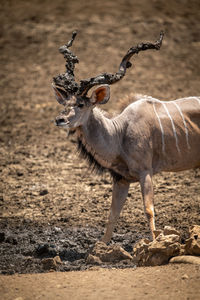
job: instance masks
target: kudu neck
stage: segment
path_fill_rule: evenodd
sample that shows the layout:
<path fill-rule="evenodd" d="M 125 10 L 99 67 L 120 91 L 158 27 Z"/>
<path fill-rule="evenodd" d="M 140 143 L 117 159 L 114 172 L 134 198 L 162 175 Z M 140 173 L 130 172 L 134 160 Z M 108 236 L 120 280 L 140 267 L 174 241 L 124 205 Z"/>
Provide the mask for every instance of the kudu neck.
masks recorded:
<path fill-rule="evenodd" d="M 111 159 L 111 161 L 114 156 L 118 155 L 119 149 L 120 140 L 119 133 L 115 124 L 114 120 L 107 118 L 102 111 L 95 107 L 91 112 L 86 123 L 82 126 L 80 130 L 80 134 L 79 138 L 81 138 L 82 142 L 90 149 L 107 160 Z"/>
<path fill-rule="evenodd" d="M 107 138 L 112 138 L 117 134 L 115 124 L 112 119 L 106 116 L 106 112 L 103 111 L 96 107 L 91 111 L 91 112 L 87 122 L 86 126 L 83 127 L 83 131 L 84 129 L 87 133 L 94 134 L 95 136 L 99 136 L 97 135 Z"/>

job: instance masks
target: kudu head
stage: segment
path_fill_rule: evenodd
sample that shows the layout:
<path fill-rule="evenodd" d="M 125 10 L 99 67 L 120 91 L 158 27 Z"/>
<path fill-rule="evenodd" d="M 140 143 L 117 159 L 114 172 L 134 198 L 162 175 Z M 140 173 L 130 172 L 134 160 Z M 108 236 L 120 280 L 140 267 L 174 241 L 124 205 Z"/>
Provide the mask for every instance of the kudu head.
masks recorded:
<path fill-rule="evenodd" d="M 64 106 L 64 110 L 56 119 L 56 125 L 68 129 L 74 129 L 82 125 L 86 122 L 91 111 L 97 104 L 106 104 L 110 97 L 110 92 L 109 85 L 110 85 L 118 81 L 124 77 L 127 68 L 131 67 L 130 59 L 133 55 L 145 50 L 152 49 L 160 50 L 164 33 L 161 31 L 159 40 L 154 43 L 143 43 L 139 44 L 135 47 L 131 47 L 121 61 L 118 72 L 112 74 L 104 73 L 94 77 L 80 81 L 80 83 L 75 82 L 74 73 L 75 64 L 79 62 L 78 58 L 69 50 L 76 36 L 77 32 L 73 32 L 71 40 L 65 45 L 59 48 L 60 53 L 63 54 L 66 61 L 66 72 L 53 78 L 53 82 L 52 84 L 57 101 Z M 98 85 L 99 87 L 95 89 L 90 97 L 88 95 L 88 91 L 93 87 Z"/>

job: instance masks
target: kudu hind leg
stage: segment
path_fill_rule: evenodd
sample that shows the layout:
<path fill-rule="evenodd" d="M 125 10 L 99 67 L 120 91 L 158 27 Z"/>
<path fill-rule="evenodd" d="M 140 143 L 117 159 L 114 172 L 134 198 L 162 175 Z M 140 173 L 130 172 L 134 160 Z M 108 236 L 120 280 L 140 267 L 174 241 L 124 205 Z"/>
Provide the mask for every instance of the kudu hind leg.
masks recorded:
<path fill-rule="evenodd" d="M 110 210 L 110 213 L 106 229 L 105 233 L 102 239 L 103 242 L 108 243 L 110 240 L 111 239 L 114 228 L 115 225 L 125 202 L 128 193 L 129 187 L 129 183 L 127 183 L 124 181 L 113 182 L 112 202 Z"/>
<path fill-rule="evenodd" d="M 148 219 L 152 237 L 154 240 L 155 238 L 154 232 L 155 228 L 155 224 L 154 207 L 153 194 L 153 190 L 152 177 L 151 172 L 147 171 L 145 172 L 143 172 L 140 177 L 140 182 L 143 199 L 144 206 L 144 210 L 147 218 Z"/>

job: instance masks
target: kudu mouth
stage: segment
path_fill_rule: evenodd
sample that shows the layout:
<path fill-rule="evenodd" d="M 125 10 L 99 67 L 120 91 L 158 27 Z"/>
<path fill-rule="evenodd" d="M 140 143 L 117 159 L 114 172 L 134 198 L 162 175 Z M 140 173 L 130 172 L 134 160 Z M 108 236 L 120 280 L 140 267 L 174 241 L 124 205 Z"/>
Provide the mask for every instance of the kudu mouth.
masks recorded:
<path fill-rule="evenodd" d="M 55 125 L 58 127 L 68 127 L 69 125 L 69 121 L 65 120 L 65 118 L 63 117 L 57 117 L 55 120 Z"/>

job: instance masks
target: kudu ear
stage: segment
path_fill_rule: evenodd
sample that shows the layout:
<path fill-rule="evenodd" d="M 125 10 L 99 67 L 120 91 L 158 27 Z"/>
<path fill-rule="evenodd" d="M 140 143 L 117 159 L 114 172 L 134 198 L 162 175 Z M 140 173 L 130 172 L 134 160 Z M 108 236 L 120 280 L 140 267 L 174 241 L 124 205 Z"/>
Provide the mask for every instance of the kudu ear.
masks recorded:
<path fill-rule="evenodd" d="M 59 103 L 60 104 L 64 105 L 66 102 L 66 101 L 68 98 L 67 92 L 58 87 L 53 84 L 52 85 L 56 99 Z"/>
<path fill-rule="evenodd" d="M 92 104 L 103 104 L 107 103 L 110 97 L 110 90 L 109 85 L 103 85 L 94 90 L 92 94 L 90 99 Z"/>

